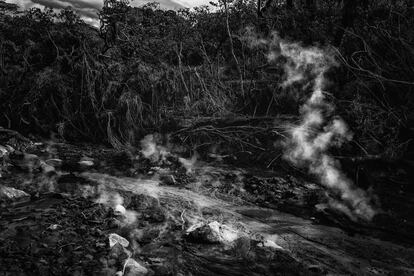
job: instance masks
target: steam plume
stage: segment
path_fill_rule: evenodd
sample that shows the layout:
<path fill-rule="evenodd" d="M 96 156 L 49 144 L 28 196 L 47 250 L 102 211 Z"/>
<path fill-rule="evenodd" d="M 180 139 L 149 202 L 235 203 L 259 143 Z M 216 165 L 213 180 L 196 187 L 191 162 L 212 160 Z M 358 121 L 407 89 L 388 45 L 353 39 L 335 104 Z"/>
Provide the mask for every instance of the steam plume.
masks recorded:
<path fill-rule="evenodd" d="M 158 144 L 157 145 L 156 137 L 152 134 L 145 136 L 141 141 L 141 148 L 142 148 L 141 152 L 145 158 L 147 158 L 153 161 L 165 160 L 165 158 L 169 155 L 169 151 L 164 147 Z"/>
<path fill-rule="evenodd" d="M 141 152 L 144 157 L 154 162 L 158 162 L 165 161 L 169 157 L 175 158 L 186 170 L 188 174 L 192 173 L 196 165 L 198 156 L 196 152 L 192 157 L 188 159 L 181 157 L 173 152 L 171 147 L 161 145 L 159 139 L 157 139 L 157 134 L 149 134 L 143 138 L 140 142 L 141 146 Z"/>
<path fill-rule="evenodd" d="M 289 135 L 284 144 L 286 149 L 284 158 L 297 166 L 307 168 L 311 174 L 316 175 L 322 184 L 340 195 L 341 202 L 331 200 L 330 206 L 344 213 L 353 219 L 360 218 L 369 220 L 376 214 L 370 203 L 366 192 L 354 186 L 352 182 L 340 169 L 339 163 L 327 151 L 334 146 L 339 146 L 343 143 L 352 139 L 352 135 L 344 121 L 337 116 L 333 116 L 334 106 L 327 101 L 324 89 L 326 85 L 325 73 L 336 64 L 334 57 L 329 51 L 314 47 L 303 47 L 296 43 L 292 43 L 282 40 L 276 33 L 271 40 L 266 40 L 256 36 L 252 30 L 247 30 L 246 41 L 253 47 L 268 47 L 268 62 L 282 61 L 285 74 L 284 81 L 280 84 L 283 89 L 295 84 L 301 85 L 304 91 L 310 88 L 312 92 L 310 97 L 300 109 L 301 121 L 289 127 Z"/>

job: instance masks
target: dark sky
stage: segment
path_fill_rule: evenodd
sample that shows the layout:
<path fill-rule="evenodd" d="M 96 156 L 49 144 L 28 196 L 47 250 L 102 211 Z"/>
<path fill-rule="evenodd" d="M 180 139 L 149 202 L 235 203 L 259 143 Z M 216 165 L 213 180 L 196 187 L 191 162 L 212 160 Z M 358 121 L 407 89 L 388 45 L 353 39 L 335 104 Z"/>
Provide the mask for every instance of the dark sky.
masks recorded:
<path fill-rule="evenodd" d="M 99 10 L 103 4 L 103 0 L 5 0 L 9 3 L 14 3 L 18 4 L 21 8 L 25 9 L 33 7 L 39 7 L 41 8 L 46 6 L 52 8 L 58 9 L 65 8 L 69 6 L 78 12 L 85 21 L 95 25 L 97 24 L 97 10 Z M 157 0 L 160 4 L 161 8 L 170 9 L 177 9 L 185 7 L 192 7 L 205 4 L 208 4 L 209 0 Z M 149 2 L 155 2 L 151 0 L 134 0 L 130 2 L 132 6 L 139 6 Z"/>

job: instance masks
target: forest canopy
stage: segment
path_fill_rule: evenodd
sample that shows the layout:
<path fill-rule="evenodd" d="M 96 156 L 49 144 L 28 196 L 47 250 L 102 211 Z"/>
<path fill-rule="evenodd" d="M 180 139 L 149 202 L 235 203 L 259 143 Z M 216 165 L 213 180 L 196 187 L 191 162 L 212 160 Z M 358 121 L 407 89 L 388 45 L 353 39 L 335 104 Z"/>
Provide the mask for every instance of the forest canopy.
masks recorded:
<path fill-rule="evenodd" d="M 361 155 L 379 155 L 392 160 L 413 155 L 414 89 L 414 1 L 356 1 L 352 0 L 290 1 L 258 1 L 246 0 L 220 1 L 211 8 L 206 6 L 175 11 L 160 9 L 157 3 L 132 8 L 126 0 L 106 0 L 99 14 L 100 28 L 95 28 L 83 22 L 73 10 L 31 9 L 19 13 L 17 6 L 0 1 L 0 125 L 29 134 L 49 136 L 53 133 L 61 138 L 106 143 L 116 147 L 136 144 L 147 133 L 176 131 L 182 120 L 233 118 L 256 119 L 273 127 L 266 118 L 295 117 L 307 96 L 306 92 L 280 87 L 283 73 L 277 63 L 271 64 L 266 61 L 266 49 L 249 47 L 246 37 L 251 31 L 259 38 L 269 38 L 276 32 L 282 39 L 308 45 L 316 45 L 334 52 L 339 65 L 329 72 L 331 100 L 336 107 L 336 112 L 347 121 L 354 133 L 353 149 Z M 246 146 L 263 149 L 264 139 L 273 132 L 262 133 L 258 142 L 256 131 L 245 128 L 219 133 L 213 128 L 204 129 L 190 135 L 193 144 L 208 142 L 223 145 L 237 141 Z"/>

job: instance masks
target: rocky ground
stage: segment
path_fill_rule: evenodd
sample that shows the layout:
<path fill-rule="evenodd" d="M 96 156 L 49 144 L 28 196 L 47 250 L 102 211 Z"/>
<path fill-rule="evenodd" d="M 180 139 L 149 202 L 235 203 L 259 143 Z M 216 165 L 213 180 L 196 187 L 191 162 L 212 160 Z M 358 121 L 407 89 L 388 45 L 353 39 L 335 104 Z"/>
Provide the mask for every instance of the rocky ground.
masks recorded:
<path fill-rule="evenodd" d="M 414 219 L 409 215 L 413 209 L 412 193 L 383 187 L 376 192 L 386 208 L 370 222 L 353 221 L 336 211 L 329 209 L 326 204 L 329 196 L 324 189 L 299 173 L 284 171 L 268 171 L 227 165 L 216 160 L 206 163 L 190 158 L 184 159 L 154 145 L 151 152 L 132 150 L 115 150 L 93 145 L 75 145 L 53 142 L 35 143 L 17 133 L 4 130 L 0 132 L 1 169 L 0 188 L 0 275 L 328 275 L 412 275 L 414 271 Z"/>

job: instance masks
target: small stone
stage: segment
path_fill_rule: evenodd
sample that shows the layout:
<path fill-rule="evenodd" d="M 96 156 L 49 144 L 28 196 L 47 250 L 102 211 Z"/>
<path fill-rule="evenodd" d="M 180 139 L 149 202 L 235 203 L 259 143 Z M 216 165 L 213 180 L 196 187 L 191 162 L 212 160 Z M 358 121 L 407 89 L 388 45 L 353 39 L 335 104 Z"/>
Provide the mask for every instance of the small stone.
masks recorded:
<path fill-rule="evenodd" d="M 43 173 L 48 174 L 54 173 L 55 172 L 55 168 L 53 166 L 49 165 L 46 163 L 42 161 L 41 160 L 40 168 L 41 168 Z"/>
<path fill-rule="evenodd" d="M 86 168 L 88 168 L 94 166 L 94 160 L 91 158 L 87 157 L 83 157 L 78 163 L 81 167 Z"/>
<path fill-rule="evenodd" d="M 59 228 L 61 226 L 57 224 L 53 224 L 49 226 L 48 229 L 53 230 L 55 230 Z"/>
<path fill-rule="evenodd" d="M 116 206 L 114 211 L 123 215 L 127 212 L 126 211 L 125 207 L 119 204 L 117 205 Z"/>
<path fill-rule="evenodd" d="M 114 246 L 118 243 L 125 248 L 129 246 L 129 241 L 122 237 L 117 234 L 113 233 L 109 235 L 109 244 L 111 248 Z"/>
<path fill-rule="evenodd" d="M 45 163 L 51 166 L 56 167 L 60 167 L 62 165 L 63 161 L 60 159 L 49 159 L 45 161 Z"/>
<path fill-rule="evenodd" d="M 0 146 L 0 158 L 1 158 L 9 154 L 9 150 L 5 147 L 1 145 Z"/>
<path fill-rule="evenodd" d="M 94 165 L 94 162 L 92 161 L 79 161 L 79 163 L 81 166 L 90 167 Z"/>
<path fill-rule="evenodd" d="M 279 250 L 284 250 L 283 247 L 280 246 L 275 243 L 274 241 L 270 240 L 266 240 L 263 242 L 263 246 L 266 247 L 268 247 Z"/>

